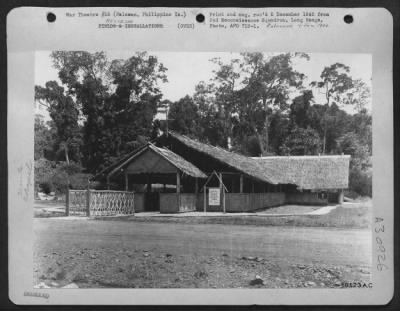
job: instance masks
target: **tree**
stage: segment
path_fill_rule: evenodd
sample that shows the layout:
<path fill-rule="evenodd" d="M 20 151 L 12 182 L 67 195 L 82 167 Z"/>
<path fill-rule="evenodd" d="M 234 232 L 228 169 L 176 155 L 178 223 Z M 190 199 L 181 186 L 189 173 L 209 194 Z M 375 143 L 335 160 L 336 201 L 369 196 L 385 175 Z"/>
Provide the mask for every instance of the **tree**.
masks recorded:
<path fill-rule="evenodd" d="M 360 143 L 367 146 L 369 154 L 372 155 L 372 117 L 366 109 L 362 109 L 361 111 L 352 115 L 347 124 L 347 131 L 355 133 Z"/>
<path fill-rule="evenodd" d="M 281 147 L 281 154 L 298 155 L 314 155 L 319 153 L 320 147 L 320 141 L 318 133 L 313 129 L 309 127 L 305 129 L 296 127 L 297 128 L 292 129 L 289 135 Z"/>
<path fill-rule="evenodd" d="M 244 60 L 243 67 L 247 75 L 243 82 L 245 86 L 241 91 L 239 104 L 244 105 L 244 109 L 248 117 L 248 121 L 251 126 L 253 131 L 259 142 L 262 154 L 267 154 L 269 146 L 269 135 L 270 119 L 274 111 L 285 112 L 289 107 L 288 103 L 290 91 L 294 89 L 301 89 L 304 77 L 304 74 L 298 72 L 293 68 L 292 59 L 297 57 L 309 59 L 308 55 L 303 53 L 296 53 L 294 54 L 288 53 L 276 55 L 266 58 L 262 53 L 243 53 Z"/>
<path fill-rule="evenodd" d="M 338 151 L 347 154 L 351 155 L 350 165 L 349 188 L 354 191 L 361 195 L 365 195 L 372 196 L 372 165 L 369 151 L 368 146 L 361 141 L 359 136 L 354 132 L 347 132 L 337 140 L 338 147 Z"/>
<path fill-rule="evenodd" d="M 325 67 L 320 76 L 321 80 L 319 81 L 313 81 L 310 85 L 319 89 L 325 96 L 326 102 L 326 106 L 329 107 L 331 103 L 335 103 L 339 105 L 347 102 L 343 97 L 349 89 L 350 90 L 353 86 L 353 81 L 349 74 L 350 68 L 342 63 L 336 63 L 328 67 Z M 326 151 L 326 141 L 328 126 L 330 117 L 326 113 L 321 119 L 321 126 L 323 130 L 323 149 L 322 151 L 324 155 Z"/>
<path fill-rule="evenodd" d="M 369 106 L 371 99 L 371 92 L 370 88 L 365 82 L 360 79 L 356 80 L 353 80 L 353 86 L 349 91 L 347 94 L 347 98 L 345 98 L 345 102 L 346 104 L 355 106 L 356 112 L 360 112 L 368 106 Z"/>
<path fill-rule="evenodd" d="M 44 121 L 43 117 L 40 115 L 35 115 L 34 134 L 34 160 L 42 159 L 46 158 L 47 159 L 51 158 L 51 155 L 55 144 L 54 139 L 55 134 L 52 130 Z"/>
<path fill-rule="evenodd" d="M 169 128 L 185 135 L 194 136 L 196 137 L 201 136 L 200 129 L 199 120 L 198 107 L 190 96 L 187 95 L 176 102 L 175 102 L 170 105 L 168 117 L 170 119 L 169 124 Z"/>
<path fill-rule="evenodd" d="M 199 122 L 199 133 L 197 133 L 197 138 L 201 141 L 214 145 L 218 145 L 224 147 L 228 147 L 228 138 L 226 122 L 222 117 L 221 109 L 216 102 L 216 87 L 213 82 L 208 84 L 201 81 L 195 88 L 195 93 L 193 97 L 193 101 L 198 108 Z"/>
<path fill-rule="evenodd" d="M 311 87 L 317 87 L 325 96 L 327 106 L 330 105 L 332 100 L 337 103 L 341 103 L 341 97 L 349 90 L 353 87 L 353 80 L 349 75 L 350 67 L 340 63 L 336 63 L 328 67 L 325 67 L 320 76 L 321 80 L 311 82 Z"/>
<path fill-rule="evenodd" d="M 224 63 L 219 59 L 211 60 L 219 67 L 214 72 L 214 77 L 209 85 L 200 84 L 197 92 L 202 94 L 202 101 L 212 103 L 200 108 L 202 118 L 211 115 L 210 121 L 218 134 L 223 146 L 228 145 L 228 140 L 238 143 L 243 143 L 249 137 L 256 137 L 261 154 L 268 154 L 269 150 L 270 122 L 275 113 L 281 113 L 287 110 L 290 92 L 296 88 L 301 88 L 304 75 L 294 70 L 292 63 L 292 58 L 299 57 L 308 59 L 308 55 L 303 53 L 271 55 L 267 57 L 262 53 L 243 53 L 239 59 L 235 58 L 228 63 Z M 244 148 L 233 146 L 238 150 Z M 195 95 L 195 100 L 201 96 Z M 205 93 L 214 94 L 205 96 Z"/>
<path fill-rule="evenodd" d="M 35 86 L 35 99 L 42 102 L 42 104 L 47 106 L 51 119 L 52 117 L 57 134 L 57 150 L 62 150 L 67 164 L 69 164 L 71 149 L 75 146 L 80 144 L 80 133 L 78 123 L 78 118 L 79 112 L 74 101 L 71 96 L 65 94 L 63 87 L 59 86 L 56 81 L 50 81 L 46 83 L 45 87 Z M 75 158 L 79 160 L 79 154 L 74 153 Z"/>
<path fill-rule="evenodd" d="M 304 90 L 301 95 L 294 98 L 290 106 L 289 117 L 291 122 L 291 126 L 294 127 L 306 128 L 313 125 L 313 118 L 315 118 L 315 112 L 311 105 L 314 101 L 314 96 L 312 90 Z"/>
<path fill-rule="evenodd" d="M 143 143 L 150 137 L 153 123 L 153 118 L 162 95 L 158 86 L 158 82 L 166 82 L 165 68 L 155 57 L 143 52 L 137 53 L 128 59 L 109 61 L 104 52 L 91 53 L 82 51 L 68 52 L 57 51 L 51 54 L 55 68 L 59 70 L 59 78 L 66 86 L 69 94 L 75 98 L 82 112 L 84 121 L 83 128 L 84 154 L 84 163 L 90 172 L 96 172 L 133 149 Z"/>

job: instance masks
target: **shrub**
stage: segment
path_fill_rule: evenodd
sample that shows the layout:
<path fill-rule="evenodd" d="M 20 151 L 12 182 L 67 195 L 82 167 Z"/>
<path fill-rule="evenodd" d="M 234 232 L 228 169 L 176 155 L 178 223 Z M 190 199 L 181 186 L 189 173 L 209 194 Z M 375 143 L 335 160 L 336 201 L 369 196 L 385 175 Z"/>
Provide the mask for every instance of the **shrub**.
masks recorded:
<path fill-rule="evenodd" d="M 88 179 L 92 177 L 92 175 L 83 173 L 77 173 L 70 176 L 70 185 L 72 189 L 80 190 L 87 189 L 88 185 Z"/>
<path fill-rule="evenodd" d="M 61 193 L 65 193 L 66 191 L 69 186 L 69 177 L 67 173 L 63 171 L 61 171 L 57 169 L 51 178 L 51 182 L 54 186 L 55 191 Z"/>
<path fill-rule="evenodd" d="M 82 167 L 78 164 L 71 161 L 69 165 L 64 162 L 58 163 L 54 161 L 49 161 L 45 159 L 40 159 L 35 161 L 35 189 L 48 193 L 55 191 L 58 193 L 65 193 L 68 187 L 75 189 L 86 189 L 88 185 L 88 180 L 93 175 L 82 173 Z M 91 182 L 90 187 L 96 189 L 99 187 L 97 182 Z"/>
<path fill-rule="evenodd" d="M 50 161 L 45 159 L 40 159 L 35 161 L 34 166 L 34 175 L 35 183 L 36 185 L 40 185 L 41 183 L 48 182 L 51 177 L 53 174 L 56 166 L 55 162 Z"/>
<path fill-rule="evenodd" d="M 349 186 L 350 190 L 357 192 L 359 195 L 372 197 L 372 173 L 369 169 L 369 171 L 364 171 L 356 167 L 350 170 L 349 182 Z"/>
<path fill-rule="evenodd" d="M 69 176 L 79 173 L 82 171 L 82 167 L 77 163 L 73 162 L 71 162 L 68 164 L 64 163 L 59 166 L 59 170 L 66 172 Z"/>
<path fill-rule="evenodd" d="M 40 191 L 44 192 L 46 194 L 50 194 L 53 190 L 54 187 L 53 186 L 50 182 L 46 181 L 41 183 L 40 182 L 39 187 Z"/>

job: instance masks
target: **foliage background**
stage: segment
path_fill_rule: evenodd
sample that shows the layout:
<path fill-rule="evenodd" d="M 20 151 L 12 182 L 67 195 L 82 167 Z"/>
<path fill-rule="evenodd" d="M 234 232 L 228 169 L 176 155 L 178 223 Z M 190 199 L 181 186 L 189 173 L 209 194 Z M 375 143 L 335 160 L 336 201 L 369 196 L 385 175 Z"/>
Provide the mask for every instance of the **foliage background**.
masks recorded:
<path fill-rule="evenodd" d="M 53 51 L 51 55 L 53 66 L 58 71 L 59 82 L 51 81 L 35 87 L 35 101 L 46 108 L 51 119 L 47 122 L 38 114 L 35 119 L 35 182 L 37 189 L 49 191 L 64 192 L 67 187 L 80 189 L 88 187 L 88 179 L 114 161 L 157 136 L 166 126 L 165 121 L 153 120 L 158 108 L 168 107 L 168 127 L 187 136 L 250 156 L 287 155 L 351 154 L 349 196 L 372 195 L 372 119 L 370 113 L 371 90 L 365 81 L 351 78 L 351 66 L 341 63 L 327 64 L 316 81 L 307 82 L 305 74 L 297 70 L 293 64 L 297 60 L 310 61 L 311 56 L 304 53 L 244 53 L 227 61 L 219 58 L 210 59 L 217 69 L 213 71 L 210 81 L 199 81 L 192 95 L 187 94 L 175 101 L 164 98 L 160 86 L 168 82 L 168 70 L 155 56 L 145 52 L 132 53 L 128 59 L 108 59 L 106 52 L 64 51 Z M 346 112 L 346 107 L 352 107 L 353 113 Z"/>

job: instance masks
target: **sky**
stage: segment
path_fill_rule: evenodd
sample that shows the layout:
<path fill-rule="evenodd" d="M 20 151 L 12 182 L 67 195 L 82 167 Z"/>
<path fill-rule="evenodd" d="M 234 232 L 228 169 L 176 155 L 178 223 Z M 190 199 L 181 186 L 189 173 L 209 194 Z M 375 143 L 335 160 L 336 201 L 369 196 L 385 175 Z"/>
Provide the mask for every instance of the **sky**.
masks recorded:
<path fill-rule="evenodd" d="M 172 101 L 178 100 L 186 95 L 194 95 L 195 87 L 200 81 L 208 82 L 212 77 L 212 71 L 217 69 L 217 65 L 213 64 L 210 59 L 218 57 L 227 62 L 231 59 L 239 57 L 239 53 L 217 52 L 154 52 L 148 51 L 149 54 L 157 56 L 159 61 L 169 70 L 166 72 L 168 79 L 168 83 L 161 83 L 160 88 L 163 94 L 163 99 L 168 99 Z M 342 63 L 350 67 L 350 75 L 355 79 L 361 79 L 366 83 L 371 86 L 372 80 L 372 58 L 370 54 L 340 54 L 318 53 L 308 53 L 310 57 L 310 61 L 302 60 L 294 63 L 294 68 L 307 76 L 306 85 L 313 81 L 319 80 L 320 75 L 324 68 L 337 62 Z M 39 85 L 44 86 L 47 81 L 54 80 L 60 82 L 58 78 L 57 71 L 53 68 L 49 50 L 36 52 L 35 65 L 35 85 Z M 107 55 L 109 59 L 126 59 L 135 53 L 131 51 L 106 51 Z M 314 92 L 316 102 L 323 103 L 323 95 Z"/>

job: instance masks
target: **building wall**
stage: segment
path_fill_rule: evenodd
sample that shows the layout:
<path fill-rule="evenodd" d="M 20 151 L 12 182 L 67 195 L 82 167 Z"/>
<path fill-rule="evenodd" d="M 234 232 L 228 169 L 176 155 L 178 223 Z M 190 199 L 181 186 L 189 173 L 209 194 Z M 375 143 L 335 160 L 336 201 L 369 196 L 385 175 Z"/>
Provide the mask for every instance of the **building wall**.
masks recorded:
<path fill-rule="evenodd" d="M 174 193 L 160 193 L 160 213 L 174 213 L 194 211 L 196 210 L 196 206 L 197 196 L 196 194 L 186 193 L 180 193 L 182 194 Z"/>
<path fill-rule="evenodd" d="M 309 205 L 327 205 L 328 203 L 328 199 L 327 197 L 323 199 L 318 197 L 318 193 L 300 192 L 298 193 L 287 193 L 286 196 L 286 204 L 290 204 Z"/>
<path fill-rule="evenodd" d="M 264 208 L 274 207 L 286 204 L 313 205 L 328 205 L 328 198 L 322 199 L 318 197 L 318 193 L 310 193 L 306 192 L 292 193 L 276 192 L 278 193 L 226 193 L 225 204 L 227 212 L 249 212 Z M 204 194 L 183 193 L 179 194 L 175 193 L 160 193 L 160 213 L 176 213 L 192 211 L 196 210 L 199 211 L 204 211 Z M 142 212 L 145 210 L 144 205 L 144 194 L 136 192 L 134 197 L 135 203 L 135 212 Z M 219 206 L 207 206 L 207 212 L 223 212 L 222 204 Z M 208 203 L 208 195 L 207 200 Z"/>
<path fill-rule="evenodd" d="M 160 213 L 177 213 L 179 212 L 178 195 L 177 193 L 160 193 Z"/>
<path fill-rule="evenodd" d="M 238 193 L 226 194 L 226 212 L 247 212 L 256 210 L 264 208 L 273 207 L 285 204 L 285 193 L 281 192 L 277 192 L 275 193 Z"/>
<path fill-rule="evenodd" d="M 285 193 L 281 192 L 277 193 L 225 193 L 225 204 L 227 212 L 247 212 L 265 208 L 277 206 L 285 204 Z M 204 194 L 199 194 L 197 202 L 197 211 L 204 211 Z M 219 206 L 211 206 L 207 205 L 206 210 L 209 212 L 222 212 L 223 210 L 222 204 Z M 207 202 L 208 200 L 208 194 L 207 196 Z"/>
<path fill-rule="evenodd" d="M 134 205 L 135 213 L 138 212 L 143 212 L 144 210 L 144 194 L 142 193 L 135 193 L 134 196 Z"/>
<path fill-rule="evenodd" d="M 187 193 L 183 193 L 179 195 L 180 204 L 179 205 L 179 212 L 183 212 L 194 211 L 196 210 L 197 196 L 197 194 Z"/>

